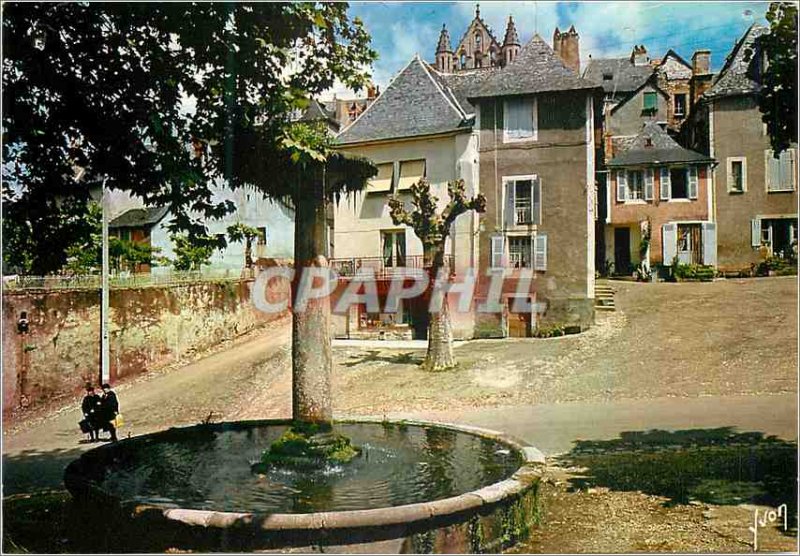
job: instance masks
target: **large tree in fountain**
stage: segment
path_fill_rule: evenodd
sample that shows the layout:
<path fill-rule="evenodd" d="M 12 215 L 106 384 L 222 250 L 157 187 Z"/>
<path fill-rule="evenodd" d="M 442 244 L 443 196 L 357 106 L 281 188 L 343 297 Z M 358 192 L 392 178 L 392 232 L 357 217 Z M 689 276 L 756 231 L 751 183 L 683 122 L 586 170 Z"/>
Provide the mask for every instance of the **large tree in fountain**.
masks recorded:
<path fill-rule="evenodd" d="M 90 229 L 80 225 L 91 193 L 103 185 L 138 195 L 149 205 L 169 205 L 174 229 L 194 238 L 206 236 L 205 219 L 223 216 L 235 208 L 232 203 L 217 201 L 212 185 L 218 183 L 233 189 L 250 185 L 275 198 L 291 198 L 296 210 L 298 265 L 324 265 L 324 214 L 326 202 L 338 191 L 361 186 L 373 170 L 369 164 L 328 151 L 311 130 L 293 124 L 294 116 L 316 95 L 338 83 L 359 90 L 369 80 L 365 68 L 376 58 L 360 20 L 348 17 L 345 3 L 306 2 L 302 3 L 11 3 L 3 6 L 3 115 L 4 239 L 13 241 L 10 261 L 38 274 L 55 271 L 66 262 L 65 248 Z M 327 307 L 322 303 L 295 319 L 293 348 L 296 391 L 295 418 L 314 421 L 330 420 L 330 347 L 327 338 Z"/>
<path fill-rule="evenodd" d="M 470 199 L 465 194 L 465 184 L 463 180 L 452 181 L 448 183 L 449 202 L 441 212 L 438 211 L 438 198 L 431 193 L 430 183 L 423 179 L 411 187 L 411 206 L 409 210 L 401 197 L 393 197 L 389 199 L 390 215 L 395 225 L 405 224 L 411 227 L 423 245 L 424 266 L 428 272 L 432 288 L 440 272 L 445 266 L 445 252 L 447 239 L 457 218 L 461 215 L 471 210 L 481 213 L 485 211 L 486 201 L 482 193 Z M 452 329 L 447 298 L 442 299 L 441 307 L 435 307 L 430 311 L 428 331 L 428 346 L 423 368 L 432 371 L 446 370 L 456 365 L 452 344 Z"/>

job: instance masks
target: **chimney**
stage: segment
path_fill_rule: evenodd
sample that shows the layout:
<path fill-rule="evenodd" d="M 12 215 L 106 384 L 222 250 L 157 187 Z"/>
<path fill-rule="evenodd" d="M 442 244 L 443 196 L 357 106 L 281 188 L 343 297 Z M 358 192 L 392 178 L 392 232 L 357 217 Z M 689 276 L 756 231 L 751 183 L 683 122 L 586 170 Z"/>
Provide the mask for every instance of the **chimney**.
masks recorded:
<path fill-rule="evenodd" d="M 710 87 L 713 76 L 710 69 L 710 64 L 711 50 L 697 50 L 692 57 L 692 76 L 690 80 L 690 94 L 692 104 L 696 103 L 705 91 Z"/>
<path fill-rule="evenodd" d="M 577 73 L 580 73 L 579 35 L 579 34 L 572 25 L 567 32 L 561 32 L 556 27 L 553 38 L 553 49 L 562 61 L 564 65 Z"/>
<path fill-rule="evenodd" d="M 710 73 L 710 64 L 711 50 L 697 50 L 692 57 L 692 71 L 693 75 L 704 75 Z"/>
<path fill-rule="evenodd" d="M 644 66 L 648 64 L 649 60 L 646 49 L 644 45 L 635 45 L 632 52 L 630 59 L 634 66 Z"/>

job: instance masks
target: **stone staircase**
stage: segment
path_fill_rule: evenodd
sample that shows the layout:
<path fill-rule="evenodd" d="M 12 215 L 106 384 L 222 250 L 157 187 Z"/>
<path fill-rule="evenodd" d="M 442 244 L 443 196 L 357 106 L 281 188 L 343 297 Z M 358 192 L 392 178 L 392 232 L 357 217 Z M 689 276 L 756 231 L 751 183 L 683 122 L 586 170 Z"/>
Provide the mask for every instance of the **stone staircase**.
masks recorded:
<path fill-rule="evenodd" d="M 614 297 L 615 292 L 608 280 L 596 280 L 595 287 L 595 311 L 615 311 L 616 309 Z"/>

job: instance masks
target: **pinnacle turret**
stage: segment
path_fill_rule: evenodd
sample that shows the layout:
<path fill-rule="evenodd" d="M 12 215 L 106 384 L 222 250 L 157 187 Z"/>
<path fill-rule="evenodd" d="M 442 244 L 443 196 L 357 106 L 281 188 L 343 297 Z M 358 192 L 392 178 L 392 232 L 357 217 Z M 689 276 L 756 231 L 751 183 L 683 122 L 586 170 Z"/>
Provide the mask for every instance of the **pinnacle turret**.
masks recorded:
<path fill-rule="evenodd" d="M 449 34 L 446 28 L 446 24 L 443 24 L 438 43 L 436 51 L 437 54 L 442 53 L 451 53 L 452 51 Z"/>
<path fill-rule="evenodd" d="M 518 34 L 512 17 L 509 16 L 507 27 L 504 40 L 503 46 L 512 45 L 520 46 Z"/>

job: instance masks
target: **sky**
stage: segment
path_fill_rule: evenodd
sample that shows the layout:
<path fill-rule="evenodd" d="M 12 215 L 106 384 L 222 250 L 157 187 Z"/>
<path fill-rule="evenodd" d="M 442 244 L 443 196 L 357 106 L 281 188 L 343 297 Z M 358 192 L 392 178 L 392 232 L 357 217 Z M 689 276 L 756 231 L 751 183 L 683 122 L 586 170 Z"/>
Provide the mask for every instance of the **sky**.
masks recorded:
<path fill-rule="evenodd" d="M 480 15 L 489 26 L 498 42 L 502 43 L 508 16 L 513 16 L 523 45 L 537 32 L 551 45 L 553 32 L 557 25 L 562 31 L 574 25 L 580 36 L 580 51 L 582 69 L 590 58 L 627 56 L 635 44 L 644 44 L 652 58 L 659 58 L 671 47 L 690 64 L 693 51 L 701 49 L 711 49 L 712 70 L 718 71 L 733 46 L 752 22 L 766 24 L 765 16 L 769 2 L 689 2 L 683 1 L 661 2 L 572 2 L 481 2 Z M 455 48 L 475 15 L 475 2 L 351 2 L 349 13 L 362 19 L 372 38 L 372 45 L 379 56 L 372 69 L 373 80 L 383 90 L 391 80 L 417 53 L 425 60 L 433 63 L 438 38 L 443 22 L 450 33 L 451 45 Z M 353 97 L 352 93 L 339 86 L 324 96 L 329 99 L 334 92 L 341 98 Z"/>

